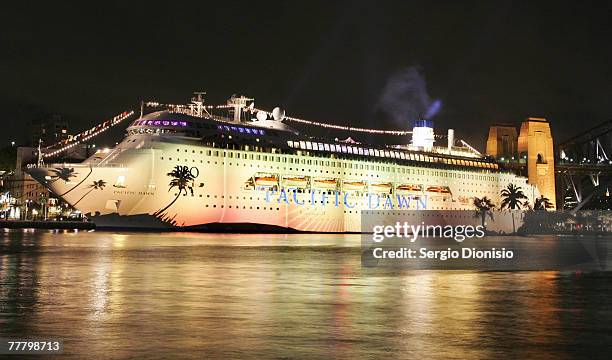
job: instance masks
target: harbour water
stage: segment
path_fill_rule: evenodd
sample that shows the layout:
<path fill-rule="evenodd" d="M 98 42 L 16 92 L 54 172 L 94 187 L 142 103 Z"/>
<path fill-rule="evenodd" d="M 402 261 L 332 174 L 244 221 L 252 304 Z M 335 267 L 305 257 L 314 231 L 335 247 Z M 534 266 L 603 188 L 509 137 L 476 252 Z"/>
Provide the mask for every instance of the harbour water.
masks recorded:
<path fill-rule="evenodd" d="M 0 337 L 63 338 L 65 353 L 57 358 L 91 359 L 308 358 L 427 358 L 488 359 L 501 356 L 511 358 L 604 358 L 612 348 L 612 275 L 608 272 L 540 272 L 421 271 L 387 268 L 361 268 L 360 235 L 148 233 L 116 233 L 93 231 L 6 230 L 0 233 Z M 535 247 L 543 238 L 532 238 Z"/>

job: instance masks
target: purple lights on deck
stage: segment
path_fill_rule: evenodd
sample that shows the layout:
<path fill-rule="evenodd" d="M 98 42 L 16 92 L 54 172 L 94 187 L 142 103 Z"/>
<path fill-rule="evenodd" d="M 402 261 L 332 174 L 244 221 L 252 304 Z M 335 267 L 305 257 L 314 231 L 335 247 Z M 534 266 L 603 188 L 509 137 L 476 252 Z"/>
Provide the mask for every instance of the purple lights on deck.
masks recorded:
<path fill-rule="evenodd" d="M 255 135 L 265 135 L 265 131 L 261 129 L 257 129 L 242 127 L 233 126 L 225 125 L 218 125 L 217 127 L 219 131 L 220 130 L 230 131 Z"/>
<path fill-rule="evenodd" d="M 143 126 L 166 127 L 194 127 L 193 123 L 185 121 L 163 120 L 137 120 L 131 126 Z M 243 134 L 256 135 L 266 135 L 265 131 L 261 129 L 257 129 L 239 126 L 227 125 L 217 125 L 217 129 L 221 131 L 228 131 L 235 132 Z"/>
<path fill-rule="evenodd" d="M 190 125 L 192 125 L 191 124 L 185 121 L 181 121 L 161 120 L 139 120 L 141 121 L 137 121 L 132 125 L 137 126 L 173 126 L 186 127 Z"/>

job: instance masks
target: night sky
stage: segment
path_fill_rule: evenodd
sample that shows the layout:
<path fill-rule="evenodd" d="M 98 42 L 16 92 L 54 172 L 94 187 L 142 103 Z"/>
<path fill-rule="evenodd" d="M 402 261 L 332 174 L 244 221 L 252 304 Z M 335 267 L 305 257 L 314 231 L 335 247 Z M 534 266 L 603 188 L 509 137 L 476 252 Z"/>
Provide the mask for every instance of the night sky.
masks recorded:
<path fill-rule="evenodd" d="M 433 119 L 440 132 L 452 126 L 460 137 L 482 149 L 490 123 L 519 122 L 528 115 L 546 117 L 551 122 L 556 142 L 612 117 L 612 92 L 610 2 L 456 1 L 443 2 L 433 1 L 353 1 L 251 1 L 195 2 L 131 3 L 103 1 L 90 4 L 55 2 L 2 5 L 0 41 L 2 51 L 0 101 L 4 114 L 0 143 L 27 141 L 30 122 L 47 113 L 62 113 L 70 122 L 71 132 L 75 133 L 124 110 L 137 108 L 141 99 L 183 103 L 196 90 L 207 90 L 209 103 L 223 103 L 233 92 L 255 97 L 257 105 L 269 109 L 280 104 L 292 116 L 349 125 L 392 129 L 411 127 L 410 118 L 438 99 L 442 105 Z M 400 109 L 389 109 L 390 103 L 384 97 L 390 91 Z M 399 84 L 400 93 L 394 95 L 392 84 Z"/>

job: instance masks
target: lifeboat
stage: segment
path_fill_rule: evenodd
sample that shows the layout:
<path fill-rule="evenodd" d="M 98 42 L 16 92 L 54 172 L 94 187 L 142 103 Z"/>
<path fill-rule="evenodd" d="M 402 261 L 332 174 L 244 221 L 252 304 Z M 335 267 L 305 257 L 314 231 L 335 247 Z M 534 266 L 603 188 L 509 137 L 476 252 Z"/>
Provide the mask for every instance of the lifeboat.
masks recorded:
<path fill-rule="evenodd" d="M 344 180 L 343 185 L 344 190 L 363 190 L 366 185 L 367 184 L 363 181 L 345 181 Z"/>
<path fill-rule="evenodd" d="M 444 194 L 448 194 L 450 193 L 450 189 L 448 187 L 440 186 L 430 186 L 427 188 L 427 192 L 440 193 Z"/>
<path fill-rule="evenodd" d="M 278 185 L 278 180 L 276 177 L 267 175 L 268 176 L 257 176 L 254 178 L 256 186 L 274 186 Z"/>
<path fill-rule="evenodd" d="M 375 191 L 388 192 L 390 192 L 392 185 L 391 183 L 371 183 L 371 189 Z"/>
<path fill-rule="evenodd" d="M 283 178 L 283 183 L 285 186 L 306 187 L 308 183 L 308 177 L 302 176 L 288 176 Z"/>
<path fill-rule="evenodd" d="M 407 191 L 420 192 L 422 189 L 420 185 L 406 184 L 402 184 L 397 186 L 397 190 L 400 191 Z"/>
<path fill-rule="evenodd" d="M 314 179 L 313 182 L 313 186 L 318 187 L 316 188 L 331 189 L 336 189 L 337 185 L 337 180 L 335 179 Z"/>

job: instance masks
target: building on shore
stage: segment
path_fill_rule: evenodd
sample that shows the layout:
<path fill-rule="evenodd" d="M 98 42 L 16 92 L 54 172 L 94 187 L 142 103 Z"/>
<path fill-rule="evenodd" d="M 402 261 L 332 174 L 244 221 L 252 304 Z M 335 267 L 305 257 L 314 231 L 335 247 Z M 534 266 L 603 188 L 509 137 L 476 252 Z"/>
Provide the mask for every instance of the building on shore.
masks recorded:
<path fill-rule="evenodd" d="M 32 125 L 32 131 L 31 144 L 33 147 L 37 147 L 40 141 L 42 146 L 46 147 L 64 140 L 68 140 L 70 136 L 68 132 L 68 124 L 61 115 L 55 114 L 50 116 L 33 122 Z"/>
<path fill-rule="evenodd" d="M 19 219 L 45 219 L 49 217 L 57 217 L 63 210 L 62 203 L 57 196 L 53 194 L 44 186 L 32 178 L 25 170 L 28 165 L 36 163 L 38 159 L 38 148 L 30 147 L 18 147 L 17 150 L 15 169 L 2 177 L 3 189 L 4 191 L 0 206 L 3 210 L 4 218 Z M 88 154 L 88 147 L 84 144 L 75 148 L 67 155 L 72 160 L 84 160 Z M 41 149 L 43 153 L 49 150 Z"/>
<path fill-rule="evenodd" d="M 518 174 L 527 176 L 529 183 L 536 186 L 542 195 L 550 200 L 553 206 L 556 207 L 555 173 L 555 163 L 553 141 L 549 122 L 545 118 L 528 117 L 521 124 L 519 133 L 514 125 L 504 124 L 492 125 L 489 130 L 486 154 L 493 157 L 503 165 L 513 170 Z"/>

